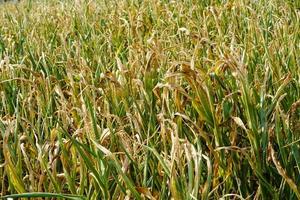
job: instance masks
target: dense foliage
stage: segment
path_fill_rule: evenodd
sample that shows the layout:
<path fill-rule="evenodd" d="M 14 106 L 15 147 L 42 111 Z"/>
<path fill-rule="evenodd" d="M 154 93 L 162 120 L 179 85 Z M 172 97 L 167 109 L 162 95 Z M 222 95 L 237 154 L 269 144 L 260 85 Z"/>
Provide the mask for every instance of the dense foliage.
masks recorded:
<path fill-rule="evenodd" d="M 154 0 L 90 1 L 86 0 L 60 1 L 22 1 L 18 4 L 7 3 L 0 6 L 0 171 L 0 191 L 2 196 L 13 194 L 17 197 L 40 197 L 76 199 L 81 197 L 89 199 L 241 199 L 300 199 L 300 189 L 300 10 L 299 1 L 265 0 L 192 0 L 180 1 Z"/>

